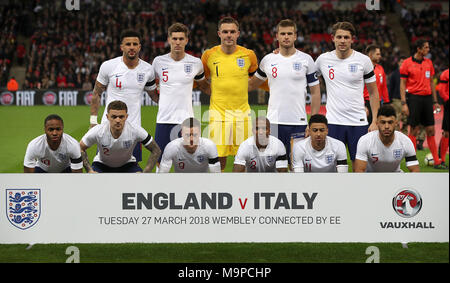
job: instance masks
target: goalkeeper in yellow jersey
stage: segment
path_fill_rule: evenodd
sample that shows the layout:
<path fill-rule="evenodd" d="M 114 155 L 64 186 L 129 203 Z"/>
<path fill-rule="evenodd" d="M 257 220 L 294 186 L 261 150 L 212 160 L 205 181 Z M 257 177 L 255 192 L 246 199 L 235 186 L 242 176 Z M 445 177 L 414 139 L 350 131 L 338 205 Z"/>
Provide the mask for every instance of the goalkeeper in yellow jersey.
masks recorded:
<path fill-rule="evenodd" d="M 251 114 L 250 107 L 248 103 L 248 82 L 249 76 L 253 76 L 258 67 L 256 55 L 253 51 L 237 45 L 237 40 L 240 34 L 239 29 L 239 23 L 234 19 L 230 17 L 224 17 L 219 21 L 218 28 L 218 35 L 220 39 L 220 44 L 204 52 L 201 58 L 204 66 L 205 76 L 211 80 L 211 93 L 209 115 L 209 138 L 217 145 L 218 153 L 222 172 L 225 169 L 227 157 L 236 154 L 240 144 L 250 136 L 252 135 Z"/>

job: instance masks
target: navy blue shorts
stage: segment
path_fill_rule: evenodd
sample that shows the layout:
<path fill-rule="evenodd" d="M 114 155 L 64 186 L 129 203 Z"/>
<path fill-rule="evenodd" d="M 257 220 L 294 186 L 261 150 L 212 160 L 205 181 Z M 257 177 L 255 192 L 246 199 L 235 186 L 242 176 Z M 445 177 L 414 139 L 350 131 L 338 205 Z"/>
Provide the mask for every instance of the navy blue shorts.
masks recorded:
<path fill-rule="evenodd" d="M 93 170 L 99 173 L 131 173 L 142 172 L 142 170 L 138 164 L 137 162 L 130 162 L 120 167 L 110 167 L 100 162 L 93 162 L 92 165 Z"/>
<path fill-rule="evenodd" d="M 360 126 L 350 126 L 330 124 L 328 126 L 328 136 L 339 140 L 346 144 L 350 154 L 350 158 L 352 161 L 355 160 L 357 146 L 358 140 L 359 142 L 360 137 L 368 133 L 368 125 Z"/>
<path fill-rule="evenodd" d="M 48 173 L 48 172 L 37 166 L 33 169 L 35 169 L 34 172 L 35 173 Z M 70 166 L 66 168 L 59 173 L 72 173 L 71 167 Z"/>
<path fill-rule="evenodd" d="M 161 150 L 161 154 L 158 160 L 159 163 L 161 161 L 164 150 L 168 143 L 177 138 L 181 137 L 181 125 L 177 124 L 166 124 L 158 123 L 156 124 L 155 133 L 155 142 L 157 143 Z"/>
<path fill-rule="evenodd" d="M 271 124 L 271 135 L 272 135 L 278 138 L 284 145 L 285 146 L 289 164 L 291 163 L 290 152 L 291 154 L 291 140 L 299 138 L 304 138 L 307 126 L 305 125 L 297 126 L 299 125 L 289 125 L 275 124 Z"/>

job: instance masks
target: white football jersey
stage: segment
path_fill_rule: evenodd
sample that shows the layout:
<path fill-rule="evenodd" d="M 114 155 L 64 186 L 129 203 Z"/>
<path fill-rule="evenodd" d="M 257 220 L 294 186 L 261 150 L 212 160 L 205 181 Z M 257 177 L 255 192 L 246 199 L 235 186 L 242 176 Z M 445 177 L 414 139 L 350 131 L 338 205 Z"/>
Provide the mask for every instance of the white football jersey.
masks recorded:
<path fill-rule="evenodd" d="M 72 170 L 77 170 L 82 168 L 82 163 L 80 146 L 77 140 L 65 133 L 63 133 L 62 140 L 60 145 L 57 150 L 53 151 L 49 146 L 47 140 L 46 135 L 44 134 L 33 139 L 28 145 L 24 159 L 24 166 L 30 168 L 34 168 L 37 166 L 49 173 L 58 173 L 70 166 Z"/>
<path fill-rule="evenodd" d="M 255 74 L 261 80 L 268 80 L 268 84 L 270 89 L 270 95 L 268 103 L 268 110 L 267 117 L 271 123 L 290 125 L 307 125 L 307 115 L 305 107 L 306 103 L 307 86 L 313 86 L 319 84 L 317 77 L 317 70 L 314 62 L 311 56 L 303 52 L 297 50 L 296 53 L 288 57 L 279 54 L 268 54 L 262 59 L 258 70 Z"/>
<path fill-rule="evenodd" d="M 148 134 L 146 130 L 139 126 L 129 123 L 127 120 L 121 135 L 116 140 L 111 134 L 109 121 L 105 122 L 92 128 L 86 133 L 82 139 L 82 141 L 88 148 L 97 143 L 98 148 L 98 152 L 93 161 L 96 162 L 100 162 L 110 167 L 119 167 L 124 165 L 127 163 L 137 161 L 133 155 L 133 149 L 138 142 L 142 142 L 145 147 L 152 141 L 152 137 Z"/>
<path fill-rule="evenodd" d="M 348 167 L 347 160 L 347 152 L 345 144 L 338 140 L 331 137 L 327 136 L 325 146 L 321 151 L 318 151 L 313 148 L 311 144 L 311 136 L 294 144 L 292 156 L 292 166 L 295 172 L 337 172 L 337 168 L 342 166 L 344 167 Z"/>
<path fill-rule="evenodd" d="M 115 100 L 119 100 L 127 104 L 129 118 L 126 120 L 134 125 L 141 126 L 141 110 L 142 98 L 144 94 L 144 90 L 152 90 L 156 88 L 154 70 L 151 64 L 139 59 L 139 64 L 133 69 L 128 68 L 123 61 L 123 57 L 121 56 L 102 63 L 97 77 L 97 81 L 102 84 L 107 86 L 106 93 L 106 97 L 105 110 L 102 117 L 102 123 L 106 121 L 106 110 L 109 103 Z"/>
<path fill-rule="evenodd" d="M 326 110 L 326 115 L 329 124 L 345 125 L 350 126 L 359 126 L 368 125 L 363 94 L 365 83 L 369 83 L 377 81 L 373 69 L 373 64 L 368 56 L 354 50 L 352 54 L 346 59 L 338 59 L 335 50 L 323 54 L 318 57 L 315 63 L 318 71 L 318 74 L 322 76 L 326 84 L 327 95 Z"/>
<path fill-rule="evenodd" d="M 269 137 L 269 142 L 267 146 L 264 150 L 260 151 L 256 145 L 255 136 L 252 136 L 246 140 L 240 145 L 237 153 L 235 157 L 234 164 L 242 165 L 246 166 L 246 172 L 276 172 L 277 168 L 288 168 L 288 163 L 286 154 L 286 150 L 283 143 L 277 138 L 271 135 Z"/>
<path fill-rule="evenodd" d="M 178 173 L 207 172 L 220 172 L 220 164 L 216 145 L 209 139 L 200 137 L 199 144 L 195 152 L 191 154 L 187 152 L 183 145 L 183 138 L 178 138 L 170 142 L 166 147 L 164 151 L 160 165 L 159 173 L 168 173 L 173 165 L 174 165 L 174 171 Z"/>
<path fill-rule="evenodd" d="M 362 160 L 367 162 L 366 172 L 402 172 L 400 165 L 403 158 L 405 158 L 407 167 L 419 164 L 416 155 L 415 149 L 413 144 L 409 137 L 402 133 L 395 130 L 395 137 L 393 142 L 388 148 L 383 144 L 379 136 L 379 131 L 377 130 L 368 133 L 360 138 L 357 145 L 356 159 Z"/>
<path fill-rule="evenodd" d="M 186 54 L 182 60 L 176 62 L 169 54 L 158 56 L 153 60 L 153 65 L 156 75 L 159 79 L 159 84 L 160 90 L 158 106 L 157 123 L 180 124 L 187 118 L 194 116 L 192 105 L 192 97 L 194 80 L 200 80 L 204 79 L 204 71 L 202 62 L 199 58 Z"/>

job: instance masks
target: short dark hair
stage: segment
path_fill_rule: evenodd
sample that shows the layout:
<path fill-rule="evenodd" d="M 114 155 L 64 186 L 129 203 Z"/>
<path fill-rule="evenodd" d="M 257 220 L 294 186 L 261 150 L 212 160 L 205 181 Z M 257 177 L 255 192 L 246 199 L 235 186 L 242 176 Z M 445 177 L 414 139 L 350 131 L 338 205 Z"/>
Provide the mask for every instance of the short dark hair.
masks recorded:
<path fill-rule="evenodd" d="M 110 110 L 125 110 L 127 112 L 128 110 L 127 105 L 123 102 L 119 100 L 116 100 L 109 103 L 107 108 L 107 112 L 108 114 Z"/>
<path fill-rule="evenodd" d="M 56 114 L 51 114 L 47 116 L 44 121 L 44 128 L 46 124 L 46 123 L 51 120 L 57 120 L 62 121 L 60 122 L 64 125 L 63 119 L 58 115 Z"/>
<path fill-rule="evenodd" d="M 293 20 L 289 19 L 286 19 L 282 20 L 278 23 L 276 27 L 276 31 L 278 32 L 280 27 L 294 27 L 294 31 L 297 32 L 297 26 L 295 22 Z"/>
<path fill-rule="evenodd" d="M 179 22 L 172 24 L 168 29 L 168 34 L 169 38 L 171 36 L 173 32 L 181 32 L 185 33 L 186 37 L 190 36 L 189 35 L 189 30 L 187 26 L 181 23 L 177 23 Z"/>
<path fill-rule="evenodd" d="M 415 48 L 414 52 L 417 52 L 417 49 L 422 48 L 425 44 L 426 42 L 427 44 L 428 40 L 422 38 L 417 40 L 416 40 L 414 44 L 414 48 Z"/>
<path fill-rule="evenodd" d="M 139 41 L 141 41 L 141 34 L 137 31 L 128 29 L 121 32 L 120 37 L 120 42 L 122 42 L 124 38 L 129 37 L 138 37 Z"/>
<path fill-rule="evenodd" d="M 365 51 L 366 55 L 367 55 L 372 52 L 373 52 L 377 49 L 380 49 L 381 50 L 379 46 L 375 44 L 371 44 L 367 46 Z"/>
<path fill-rule="evenodd" d="M 326 117 L 324 115 L 320 114 L 316 114 L 311 116 L 309 121 L 308 124 L 310 127 L 312 123 L 322 123 L 328 126 L 328 122 Z"/>
<path fill-rule="evenodd" d="M 184 120 L 181 125 L 182 127 L 193 128 L 201 128 L 201 124 L 198 119 L 191 117 Z"/>
<path fill-rule="evenodd" d="M 386 105 L 381 106 L 378 111 L 378 117 L 382 116 L 389 117 L 393 116 L 396 117 L 397 115 L 395 109 L 390 105 Z"/>
<path fill-rule="evenodd" d="M 342 22 L 338 22 L 332 26 L 332 35 L 335 35 L 336 31 L 340 29 L 343 30 L 349 31 L 350 32 L 352 36 L 356 35 L 356 31 L 354 27 L 350 22 L 344 21 Z"/>
<path fill-rule="evenodd" d="M 238 30 L 239 30 L 239 24 L 237 20 L 232 17 L 226 16 L 228 17 L 225 17 L 219 20 L 218 25 L 218 29 L 220 29 L 221 25 L 224 24 L 234 24 L 236 25 Z"/>

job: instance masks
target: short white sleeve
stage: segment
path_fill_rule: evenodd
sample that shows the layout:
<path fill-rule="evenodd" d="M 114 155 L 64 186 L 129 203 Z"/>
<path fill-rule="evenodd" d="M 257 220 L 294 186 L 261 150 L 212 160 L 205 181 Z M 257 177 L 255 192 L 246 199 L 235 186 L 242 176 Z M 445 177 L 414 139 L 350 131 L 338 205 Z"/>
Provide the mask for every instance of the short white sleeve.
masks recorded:
<path fill-rule="evenodd" d="M 363 161 L 368 162 L 368 155 L 369 149 L 368 151 L 368 146 L 370 146 L 369 137 L 368 135 L 363 135 L 359 140 L 357 144 L 357 150 L 355 158 L 356 159 Z"/>
<path fill-rule="evenodd" d="M 277 139 L 276 141 L 277 145 L 277 153 L 276 168 L 287 168 L 288 166 L 288 162 L 286 154 L 286 149 L 284 145 L 281 141 Z"/>
<path fill-rule="evenodd" d="M 112 70 L 109 70 L 109 64 L 106 63 L 110 61 L 107 61 L 101 64 L 97 78 L 97 81 L 103 85 L 107 86 L 109 84 L 109 80 L 108 73 Z"/>
<path fill-rule="evenodd" d="M 159 167 L 159 169 L 158 173 L 169 173 L 170 170 L 172 166 L 173 159 L 176 154 L 176 144 L 177 140 L 173 140 L 168 144 L 164 150 Z"/>
<path fill-rule="evenodd" d="M 26 152 L 24 159 L 24 166 L 30 168 L 34 168 L 36 165 L 36 158 L 35 147 L 33 146 L 34 142 L 34 140 L 30 142 L 27 147 Z"/>
<path fill-rule="evenodd" d="M 310 55 L 307 56 L 308 65 L 307 74 L 306 72 L 307 79 L 308 81 L 313 78 L 315 79 L 314 81 L 310 82 L 308 82 L 308 86 L 314 86 L 320 83 L 320 82 L 317 78 L 318 74 L 317 73 L 318 69 L 314 61 Z"/>
<path fill-rule="evenodd" d="M 237 153 L 235 157 L 234 164 L 246 166 L 246 162 L 249 158 L 249 152 L 248 148 L 247 143 L 243 142 L 239 148 Z"/>
<path fill-rule="evenodd" d="M 194 78 L 194 80 L 199 81 L 203 80 L 204 78 L 205 80 L 204 69 L 203 64 L 201 60 L 196 60 L 196 67 L 198 70 L 197 74 Z"/>
<path fill-rule="evenodd" d="M 87 147 L 90 147 L 97 143 L 97 137 L 98 133 L 101 129 L 101 124 L 99 125 L 92 127 L 94 128 L 89 129 L 87 133 L 85 134 L 81 140 Z M 109 122 L 104 122 L 107 123 Z"/>
<path fill-rule="evenodd" d="M 294 172 L 304 172 L 304 166 L 303 162 L 305 153 L 304 148 L 301 146 L 299 145 L 303 144 L 301 142 L 297 142 L 296 144 L 295 142 L 292 152 L 292 166 L 294 170 Z"/>
<path fill-rule="evenodd" d="M 376 77 L 374 73 L 374 68 L 373 64 L 368 56 L 363 56 L 364 60 L 363 62 L 364 74 L 364 81 L 365 83 L 369 83 L 376 82 Z M 368 75 L 373 74 L 370 76 Z"/>

